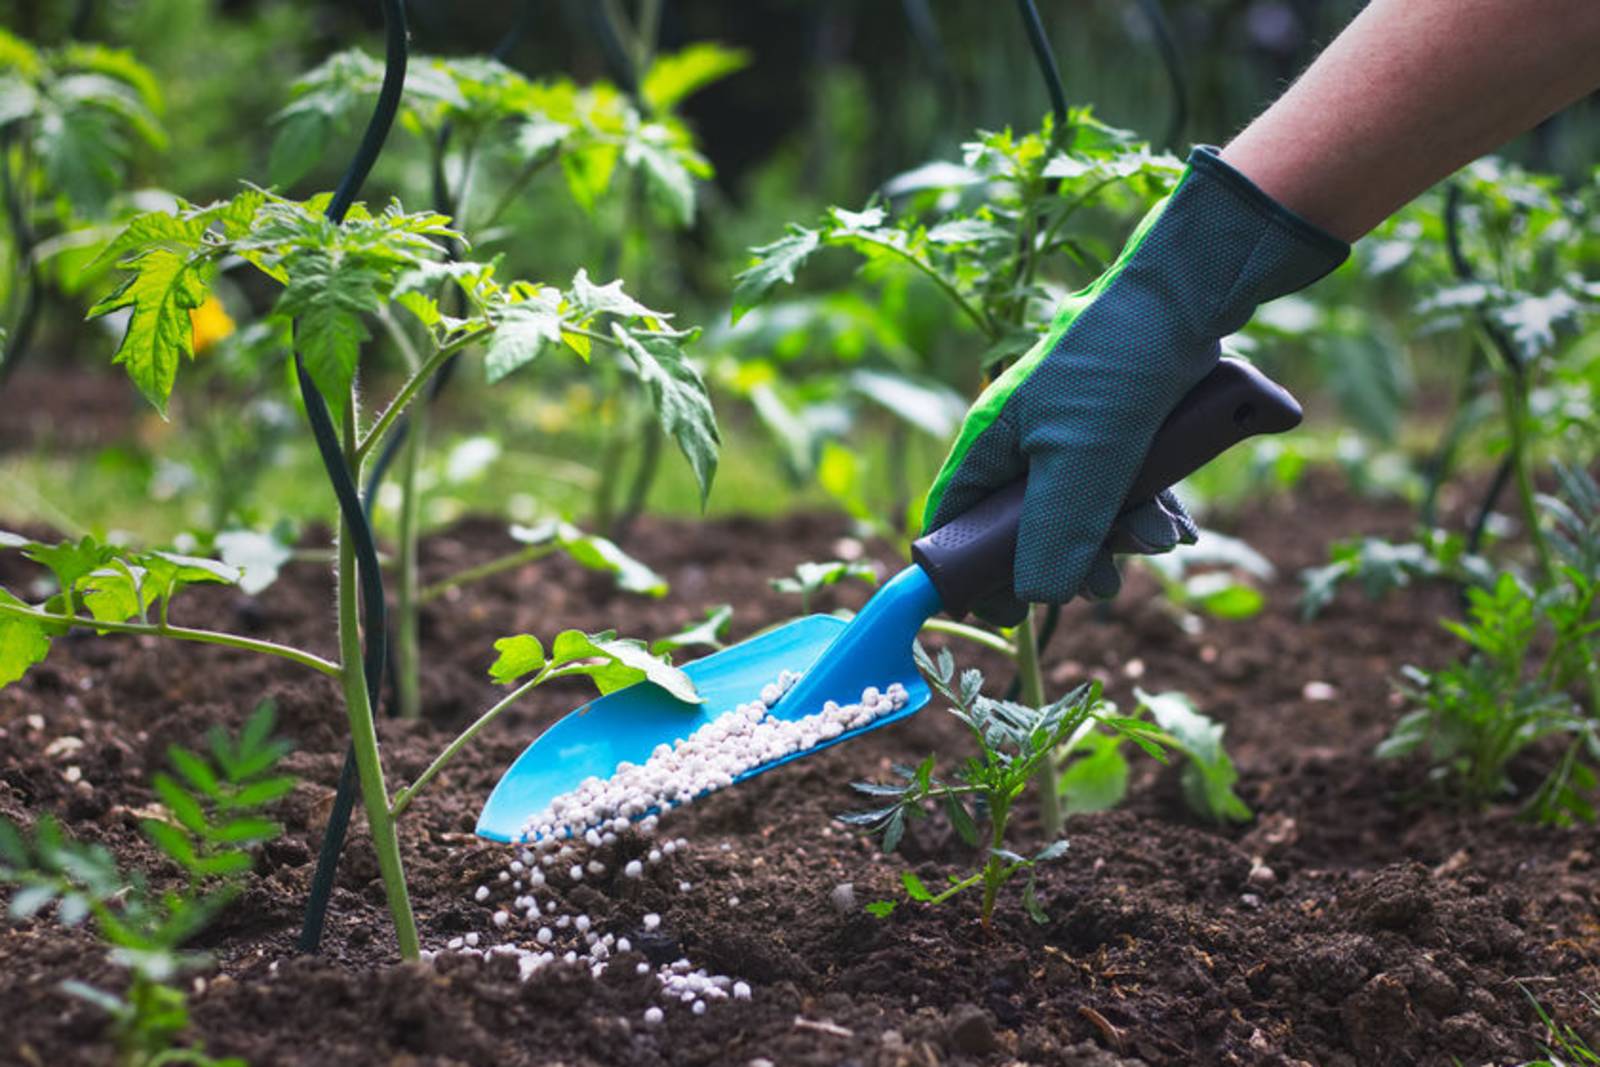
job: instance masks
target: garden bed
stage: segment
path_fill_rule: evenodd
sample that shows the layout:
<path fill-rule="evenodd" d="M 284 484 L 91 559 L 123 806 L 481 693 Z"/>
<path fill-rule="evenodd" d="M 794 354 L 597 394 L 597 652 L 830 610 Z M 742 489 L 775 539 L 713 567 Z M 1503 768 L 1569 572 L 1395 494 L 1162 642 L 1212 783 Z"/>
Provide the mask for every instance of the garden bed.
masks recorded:
<path fill-rule="evenodd" d="M 937 709 L 699 802 L 662 823 L 690 844 L 634 881 L 614 872 L 561 895 L 657 962 L 680 958 L 751 983 L 752 1000 L 713 1002 L 703 1016 L 669 1005 L 663 1025 L 643 1025 L 656 980 L 616 966 L 597 982 L 580 968 L 552 968 L 521 984 L 515 962 L 442 957 L 433 965 L 396 966 L 376 862 L 359 829 L 341 870 L 322 958 L 295 957 L 299 912 L 344 749 L 344 712 L 330 680 L 221 650 L 76 635 L 0 699 L 0 815 L 27 821 L 46 810 L 136 865 L 158 864 L 136 825 L 167 746 L 218 722 L 240 722 L 263 696 L 274 698 L 301 785 L 278 812 L 289 832 L 264 850 L 252 889 L 205 936 L 218 962 L 191 1000 L 195 1029 L 212 1055 L 240 1054 L 256 1065 L 349 1063 L 864 1064 L 1452 1064 L 1512 1063 L 1535 1055 L 1541 1030 L 1527 993 L 1577 1022 L 1580 991 L 1600 988 L 1598 831 L 1535 828 L 1500 810 L 1473 816 L 1407 803 L 1426 783 L 1409 767 L 1373 762 L 1370 752 L 1397 714 L 1388 682 L 1404 663 L 1437 664 L 1451 651 L 1435 620 L 1454 606 L 1446 589 L 1413 590 L 1371 605 L 1349 590 L 1314 624 L 1297 621 L 1295 572 L 1325 559 L 1329 539 L 1359 533 L 1405 534 L 1408 514 L 1320 482 L 1241 516 L 1235 528 L 1282 568 L 1261 617 L 1184 635 L 1136 578 L 1111 612 L 1069 607 L 1045 663 L 1053 690 L 1096 675 L 1125 707 L 1134 687 L 1184 690 L 1222 723 L 1255 821 L 1226 831 L 1197 824 L 1183 807 L 1175 774 L 1145 760 L 1123 811 L 1068 819 L 1069 858 L 1040 871 L 1040 898 L 1051 922 L 1035 926 L 1009 890 L 988 934 L 965 897 L 933 910 L 903 903 L 886 921 L 867 916 L 861 905 L 895 893 L 906 861 L 933 885 L 970 855 L 942 817 L 914 825 L 899 857 L 888 858 L 829 818 L 858 804 L 847 784 L 933 752 L 965 754 L 962 728 Z M 382 726 L 390 775 L 406 779 L 495 692 L 485 673 L 498 635 L 620 625 L 627 635 L 662 636 L 727 601 L 738 638 L 797 610 L 766 583 L 803 560 L 836 556 L 842 521 L 802 516 L 775 523 L 642 521 L 629 549 L 672 580 L 672 595 L 658 602 L 614 593 L 606 579 L 554 558 L 462 593 L 423 616 L 425 722 Z M 492 925 L 472 893 L 506 862 L 506 850 L 472 836 L 478 808 L 501 772 L 540 728 L 585 698 L 578 685 L 537 689 L 410 808 L 405 857 L 425 948 Z M 95 1009 L 56 990 L 59 980 L 118 981 L 93 937 L 41 919 L 0 929 L 0 1061 L 36 1064 L 107 1062 Z M 298 564 L 257 600 L 234 591 L 195 590 L 180 610 L 185 621 L 207 622 L 333 654 L 327 569 Z M 423 577 L 489 558 L 510 546 L 497 523 L 466 522 L 424 542 Z M 6 557 L 0 583 L 26 589 L 29 564 Z M 822 607 L 859 605 L 864 590 L 824 592 Z M 854 907 L 836 907 L 842 883 L 853 884 Z M 652 911 L 663 918 L 653 935 L 639 921 Z M 979 660 L 999 685 L 1005 668 Z"/>

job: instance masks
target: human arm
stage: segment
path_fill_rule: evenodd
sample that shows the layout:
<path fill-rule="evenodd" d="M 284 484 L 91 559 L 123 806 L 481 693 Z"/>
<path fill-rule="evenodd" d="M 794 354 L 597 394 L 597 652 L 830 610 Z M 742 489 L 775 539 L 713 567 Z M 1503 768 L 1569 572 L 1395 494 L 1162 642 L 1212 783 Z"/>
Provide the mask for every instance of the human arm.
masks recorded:
<path fill-rule="evenodd" d="M 1373 0 L 1280 98 L 1229 143 L 1220 155 L 1275 200 L 1342 239 L 1355 241 L 1404 204 L 1469 161 L 1492 150 L 1600 86 L 1600 3 L 1595 0 Z"/>

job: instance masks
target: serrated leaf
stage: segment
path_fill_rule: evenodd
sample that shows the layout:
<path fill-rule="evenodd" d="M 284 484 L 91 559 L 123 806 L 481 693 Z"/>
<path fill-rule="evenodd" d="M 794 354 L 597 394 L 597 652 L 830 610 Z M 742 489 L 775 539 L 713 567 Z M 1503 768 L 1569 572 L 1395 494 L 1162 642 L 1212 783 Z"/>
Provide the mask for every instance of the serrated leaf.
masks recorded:
<path fill-rule="evenodd" d="M 542 669 L 547 661 L 542 644 L 533 635 L 518 635 L 495 640 L 494 647 L 499 655 L 488 671 L 493 681 L 504 684 L 516 681 L 526 675 Z"/>
<path fill-rule="evenodd" d="M 876 918 L 881 919 L 887 919 L 894 911 L 898 902 L 891 900 L 881 900 L 865 904 L 865 910 Z"/>
<path fill-rule="evenodd" d="M 543 302 L 527 301 L 508 306 L 494 315 L 494 330 L 488 340 L 484 360 L 487 379 L 492 384 L 535 359 L 547 344 L 559 344 L 562 340 L 561 317 L 557 309 Z"/>
<path fill-rule="evenodd" d="M 905 828 L 905 809 L 897 806 L 889 816 L 884 826 L 881 847 L 882 852 L 886 854 L 894 853 L 903 838 Z"/>
<path fill-rule="evenodd" d="M 629 357 L 665 433 L 674 440 L 689 463 L 699 488 L 702 508 L 706 502 L 718 462 L 720 438 L 708 390 L 702 377 L 681 351 L 681 340 L 648 333 L 635 333 L 614 322 L 612 332 L 625 354 Z"/>
<path fill-rule="evenodd" d="M 26 618 L 0 614 L 0 688 L 21 679 L 32 666 L 44 660 L 50 650 L 51 634 L 43 625 Z M 25 603 L 0 588 L 0 603 L 20 607 L 28 607 Z"/>
<path fill-rule="evenodd" d="M 640 136 L 629 140 L 624 150 L 623 160 L 625 164 L 642 172 L 649 187 L 679 225 L 686 226 L 693 222 L 695 206 L 694 178 L 684 159 L 682 149 L 651 136 L 653 126 L 647 126 L 640 130 Z"/>
<path fill-rule="evenodd" d="M 126 329 L 112 361 L 123 366 L 144 397 L 164 416 L 181 357 L 194 358 L 191 311 L 201 306 L 210 291 L 196 263 L 186 254 L 158 246 L 139 253 L 123 263 L 132 273 L 114 292 L 94 305 L 88 316 L 99 317 L 124 308 L 131 309 Z"/>
<path fill-rule="evenodd" d="M 911 899 L 921 902 L 931 902 L 934 897 L 917 875 L 910 871 L 901 871 L 901 881 Z"/>
<path fill-rule="evenodd" d="M 736 323 L 749 310 L 762 302 L 777 285 L 793 283 L 796 271 L 821 245 L 819 231 L 791 224 L 787 235 L 772 243 L 752 248 L 751 253 L 755 258 L 751 266 L 737 274 L 730 318 Z"/>
<path fill-rule="evenodd" d="M 310 248 L 299 252 L 284 262 L 290 278 L 273 311 L 295 321 L 295 342 L 310 376 L 336 417 L 341 416 L 348 402 L 361 347 L 371 337 L 362 316 L 381 307 L 382 276 L 373 268 L 357 262 L 338 262 L 326 248 Z"/>

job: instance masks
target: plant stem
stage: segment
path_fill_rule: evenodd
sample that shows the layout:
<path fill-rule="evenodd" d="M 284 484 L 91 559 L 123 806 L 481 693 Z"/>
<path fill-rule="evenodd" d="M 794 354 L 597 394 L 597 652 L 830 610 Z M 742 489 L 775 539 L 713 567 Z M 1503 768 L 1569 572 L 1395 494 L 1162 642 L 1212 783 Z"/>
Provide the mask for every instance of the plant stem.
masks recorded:
<path fill-rule="evenodd" d="M 379 442 L 436 371 L 455 354 L 491 331 L 492 327 L 485 326 L 474 330 L 438 348 L 407 380 L 379 417 L 355 445 L 352 451 L 352 462 L 358 466 Z"/>
<path fill-rule="evenodd" d="M 1030 605 L 1023 620 L 1016 630 L 1017 663 L 1021 688 L 1021 702 L 1034 709 L 1044 705 L 1044 688 L 1035 632 L 1033 607 Z M 1043 755 L 1034 779 L 1039 795 L 1041 822 L 1046 838 L 1053 839 L 1060 835 L 1063 822 L 1058 793 L 1057 780 L 1058 769 L 1054 752 Z"/>
<path fill-rule="evenodd" d="M 532 678 L 518 687 L 486 711 L 447 746 L 415 781 L 398 792 L 390 809 L 390 818 L 398 818 L 406 809 L 414 798 L 450 761 L 466 745 L 484 728 L 526 693 L 548 679 L 552 669 L 547 665 Z"/>
<path fill-rule="evenodd" d="M 1014 661 L 1018 658 L 1018 648 L 999 635 L 975 626 L 941 618 L 931 618 L 922 625 L 922 630 L 947 634 L 961 638 L 1001 653 Z"/>
<path fill-rule="evenodd" d="M 1557 572 L 1540 524 L 1540 514 L 1535 498 L 1527 436 L 1528 403 L 1527 382 L 1523 375 L 1510 369 L 1501 373 L 1501 390 L 1504 416 L 1510 436 L 1509 450 L 1524 522 L 1539 562 L 1544 585 L 1548 587 L 1557 581 Z"/>
<path fill-rule="evenodd" d="M 308 652 L 288 646 L 229 633 L 158 624 L 104 621 L 73 614 L 56 614 L 22 605 L 15 605 L 0 601 L 0 617 L 11 616 L 54 625 L 87 627 L 103 632 L 155 636 L 224 646 L 274 656 L 294 662 L 333 677 L 339 677 L 343 674 L 339 665 Z"/>
<path fill-rule="evenodd" d="M 402 460 L 401 481 L 401 504 L 398 529 L 399 575 L 396 610 L 398 616 L 394 649 L 397 673 L 396 687 L 401 718 L 412 719 L 420 718 L 420 676 L 418 576 L 418 514 L 420 505 L 417 478 L 422 443 L 426 433 L 428 406 L 421 403 L 410 416 Z"/>
<path fill-rule="evenodd" d="M 431 585 L 422 588 L 416 595 L 417 605 L 430 603 L 451 590 L 519 567 L 526 563 L 540 559 L 552 552 L 553 548 L 548 545 L 531 545 L 517 551 L 464 570 Z"/>
<path fill-rule="evenodd" d="M 409 961 L 420 958 L 420 943 L 408 893 L 395 824 L 390 812 L 370 697 L 363 671 L 363 652 L 359 622 L 356 554 L 348 523 L 341 519 L 338 547 L 338 630 L 343 668 L 341 673 L 352 744 L 358 768 L 363 802 L 401 957 Z M 355 454 L 354 394 L 347 406 L 345 433 L 347 456 Z M 359 458 L 351 462 L 355 473 L 359 476 Z"/>
<path fill-rule="evenodd" d="M 1004 835 L 1009 815 L 1009 801 L 992 804 L 990 816 L 991 826 L 991 847 L 982 871 L 984 890 L 981 912 L 981 921 L 986 930 L 989 926 L 998 892 L 1005 879 L 1003 871 L 1004 862 L 997 853 L 1005 847 Z M 1052 780 L 1051 794 L 1055 793 Z M 1032 610 L 1030 606 L 1029 613 L 1030 621 Z"/>

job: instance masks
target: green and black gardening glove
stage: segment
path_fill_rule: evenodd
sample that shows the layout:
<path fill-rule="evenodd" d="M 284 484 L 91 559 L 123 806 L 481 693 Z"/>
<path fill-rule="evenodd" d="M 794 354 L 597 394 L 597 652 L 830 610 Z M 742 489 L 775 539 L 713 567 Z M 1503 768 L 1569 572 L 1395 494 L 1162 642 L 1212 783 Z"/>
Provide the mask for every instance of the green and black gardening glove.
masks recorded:
<path fill-rule="evenodd" d="M 971 409 L 927 499 L 923 532 L 934 530 L 1025 474 L 1027 483 L 1015 557 L 1014 600 L 980 605 L 978 615 L 1005 625 L 1020 621 L 1023 602 L 1064 602 L 1081 593 L 1102 598 L 1115 595 L 1121 582 L 1105 543 L 1114 526 L 1138 552 L 1161 552 L 1195 539 L 1195 526 L 1170 491 L 1125 510 L 1122 506 L 1160 424 L 1183 396 L 1216 366 L 1222 338 L 1244 326 L 1259 304 L 1302 288 L 1333 270 L 1348 254 L 1350 246 L 1285 209 L 1206 147 L 1195 148 L 1176 190 L 1148 213 L 1111 267 L 1092 284 L 1064 301 L 1047 335 L 989 386 Z"/>

